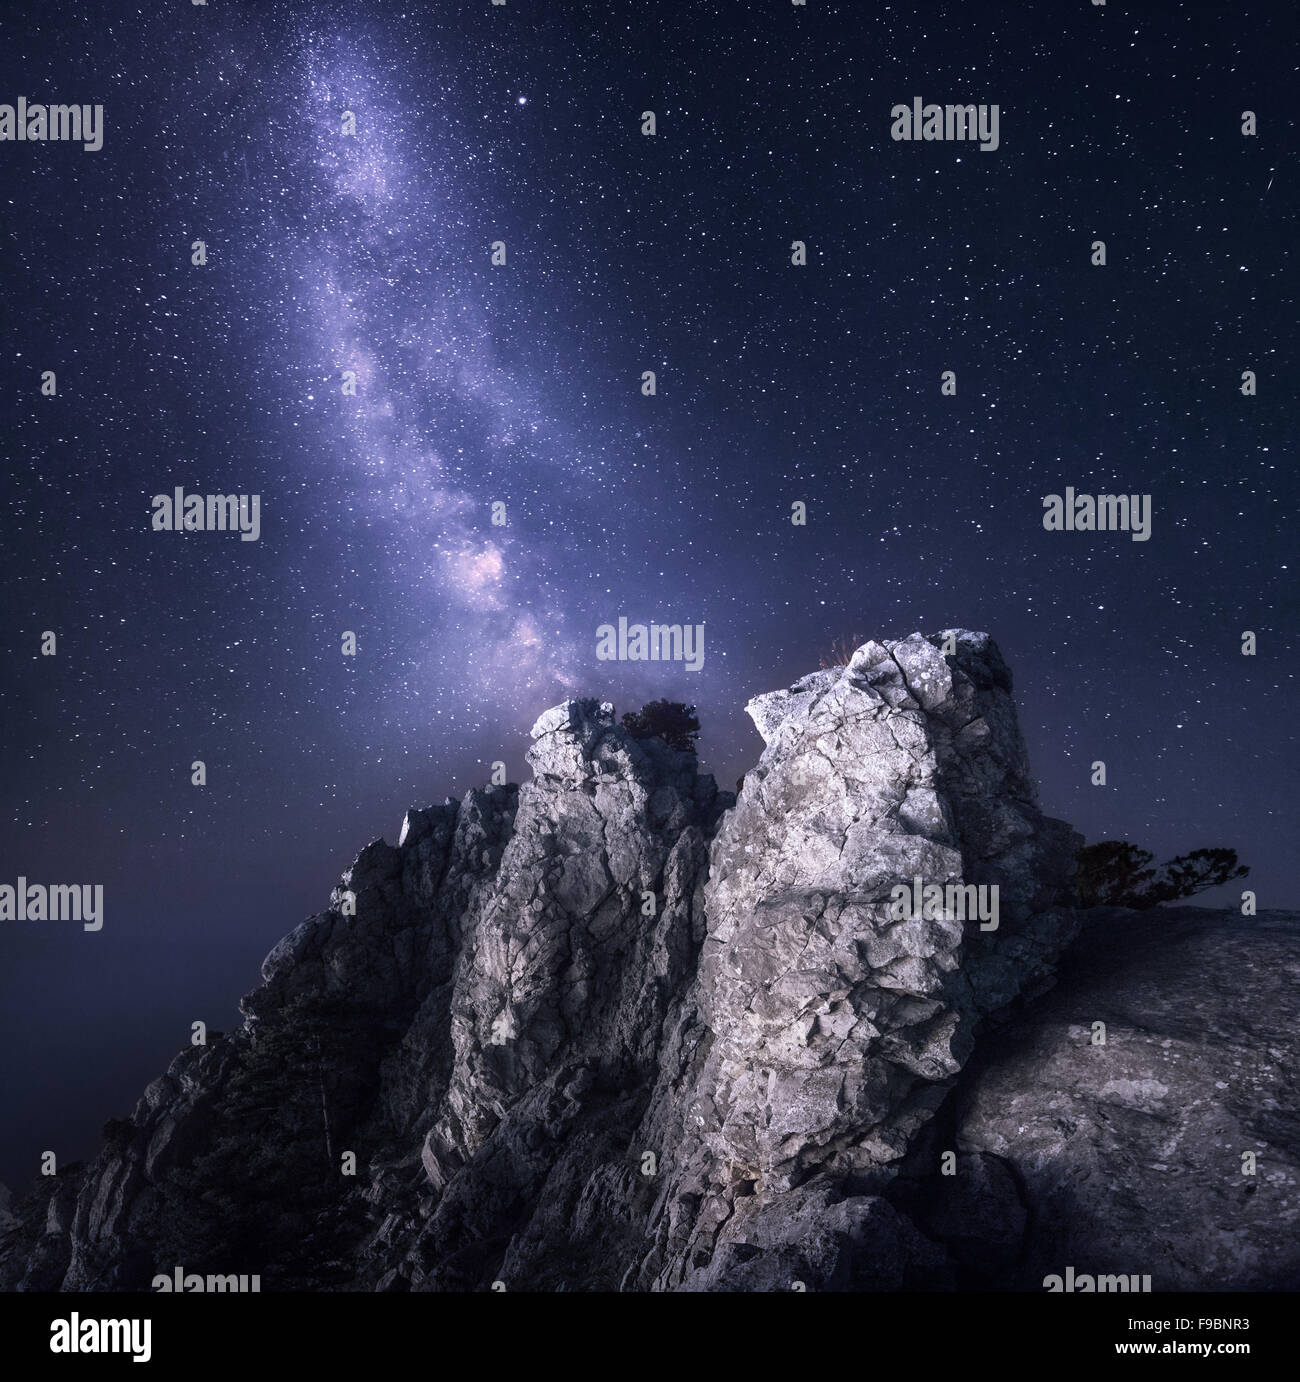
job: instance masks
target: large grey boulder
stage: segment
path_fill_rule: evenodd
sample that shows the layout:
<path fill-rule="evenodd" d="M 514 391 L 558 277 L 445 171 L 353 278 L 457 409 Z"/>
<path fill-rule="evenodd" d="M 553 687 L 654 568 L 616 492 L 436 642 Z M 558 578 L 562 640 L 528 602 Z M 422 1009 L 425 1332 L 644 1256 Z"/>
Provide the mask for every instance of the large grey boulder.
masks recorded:
<path fill-rule="evenodd" d="M 704 896 L 708 927 L 688 1016 L 695 1058 L 683 1076 L 665 1078 L 642 1136 L 675 1167 L 671 1188 L 657 1208 L 658 1251 L 648 1266 L 658 1286 L 725 1285 L 712 1260 L 732 1243 L 760 1249 L 780 1198 L 817 1177 L 880 1189 L 941 1101 L 971 1052 L 982 1021 L 1051 983 L 1056 957 L 1075 931 L 1071 887 L 1079 835 L 1040 812 L 1010 693 L 1011 674 L 988 636 L 960 631 L 861 646 L 846 667 L 826 670 L 751 703 L 749 710 L 768 745 L 714 841 Z M 977 885 L 999 899 L 996 930 L 946 910 L 899 919 L 890 909 L 896 887 Z M 693 1224 L 677 1207 L 683 1196 L 701 1206 Z"/>
<path fill-rule="evenodd" d="M 531 1226 L 537 1240 L 554 1244 L 566 1234 L 563 1222 L 543 1230 L 560 1185 L 589 1177 L 596 1146 L 606 1147 L 611 1128 L 625 1145 L 657 1075 L 666 1017 L 689 983 L 704 926 L 700 887 L 710 837 L 731 797 L 698 771 L 695 757 L 652 739 L 638 740 L 617 724 L 610 704 L 577 699 L 552 709 L 536 721 L 528 757 L 535 777 L 521 788 L 512 833 L 492 885 L 474 898 L 461 923 L 461 944 L 445 1018 L 450 1033 L 451 1065 L 421 1140 L 421 1166 L 435 1200 L 414 1233 L 401 1278 L 418 1289 L 457 1285 L 466 1280 L 458 1253 L 467 1239 L 508 1242 Z M 436 1025 L 445 1019 L 432 1011 L 423 1018 Z M 519 1210 L 537 1199 L 536 1212 Z"/>
<path fill-rule="evenodd" d="M 1161 908 L 1150 912 L 1088 912 L 1085 931 L 1071 951 L 1061 984 L 989 1045 L 953 1110 L 946 1143 L 958 1152 L 956 1177 L 927 1176 L 906 1200 L 926 1232 L 950 1247 L 966 1284 L 986 1289 L 1039 1290 L 1051 1274 L 1151 1275 L 1153 1290 L 1300 1290 L 1300 1090 L 1296 1059 L 1300 1020 L 1300 913 L 1251 916 L 1203 908 Z"/>

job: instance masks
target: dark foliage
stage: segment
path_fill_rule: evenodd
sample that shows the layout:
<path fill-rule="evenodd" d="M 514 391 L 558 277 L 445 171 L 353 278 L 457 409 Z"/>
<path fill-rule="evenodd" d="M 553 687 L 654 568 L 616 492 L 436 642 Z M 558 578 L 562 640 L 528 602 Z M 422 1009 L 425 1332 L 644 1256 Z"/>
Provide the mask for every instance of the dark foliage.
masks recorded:
<path fill-rule="evenodd" d="M 124 1151 L 131 1141 L 134 1131 L 134 1126 L 129 1119 L 114 1119 L 107 1120 L 102 1130 L 102 1136 L 106 1145 L 112 1152 L 119 1154 Z"/>
<path fill-rule="evenodd" d="M 1239 864 L 1235 850 L 1220 848 L 1197 849 L 1154 867 L 1154 855 L 1128 842 L 1106 841 L 1084 847 L 1079 853 L 1077 882 L 1082 906 L 1116 906 L 1143 909 L 1180 899 L 1246 876 L 1250 869 Z"/>
<path fill-rule="evenodd" d="M 288 1279 L 279 1282 L 281 1289 L 294 1288 L 292 1263 L 300 1263 L 315 1285 L 328 1285 L 328 1264 L 360 1206 L 353 1203 L 357 1181 L 340 1173 L 341 1151 L 354 1151 L 363 1171 L 367 1152 L 356 1135 L 373 1099 L 375 1073 L 359 1055 L 377 1044 L 366 1017 L 337 1002 L 296 999 L 255 1030 L 223 1090 L 212 1140 L 185 1164 L 173 1166 L 160 1176 L 151 1236 L 170 1260 L 200 1272 L 262 1273 L 273 1263 L 288 1264 Z"/>
<path fill-rule="evenodd" d="M 699 733 L 700 725 L 693 705 L 662 700 L 647 703 L 639 712 L 627 712 L 622 717 L 622 725 L 633 737 L 638 739 L 659 738 L 673 748 L 695 753 L 697 747 L 695 741 Z"/>

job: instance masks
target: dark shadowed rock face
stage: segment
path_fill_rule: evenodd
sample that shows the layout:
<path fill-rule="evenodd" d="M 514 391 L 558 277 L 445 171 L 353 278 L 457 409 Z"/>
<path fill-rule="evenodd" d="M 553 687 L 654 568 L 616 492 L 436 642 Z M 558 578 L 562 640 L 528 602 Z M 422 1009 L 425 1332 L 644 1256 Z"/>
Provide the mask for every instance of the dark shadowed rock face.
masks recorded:
<path fill-rule="evenodd" d="M 617 1289 L 942 1289 L 971 1283 L 1038 1289 L 1048 1270 L 1146 1271 L 1137 1248 L 1185 1236 L 1183 1285 L 1215 1285 L 1214 1272 L 1265 1282 L 1279 1267 L 1295 1131 L 1284 1018 L 1234 1016 L 1234 994 L 1277 999 L 1276 962 L 1293 931 L 1202 919 L 1173 938 L 1189 947 L 1187 963 L 1160 970 L 1161 933 L 1112 918 L 1103 947 L 1085 933 L 1077 979 L 1042 998 L 1079 920 L 1068 908 L 1076 834 L 1039 812 L 1002 658 L 986 635 L 959 632 L 862 646 L 851 661 L 750 703 L 767 747 L 737 800 L 698 772 L 694 756 L 627 735 L 606 703 L 576 700 L 546 712 L 532 729 L 532 782 L 408 812 L 397 845 L 367 845 L 330 902 L 271 951 L 241 1028 L 209 1048 L 181 1053 L 89 1168 L 72 1168 L 0 1211 L 0 1285 L 10 1288 L 144 1288 L 157 1271 L 261 1272 L 264 1289 Z M 999 902 L 996 930 L 941 909 L 903 918 L 890 911 L 895 888 L 916 880 L 983 888 Z M 1251 1147 L 1261 1152 L 1256 1198 L 1229 1176 L 1210 1238 L 1198 1196 L 1207 1177 Z M 1172 1032 L 1217 945 L 1213 929 L 1237 942 L 1214 1008 Z M 1105 1048 L 1077 1038 L 1096 1019 L 1109 1023 Z M 1256 1201 L 1270 1206 L 1272 1233 L 1255 1233 Z M 943 1150 L 957 1151 L 957 1176 L 935 1175 Z"/>
<path fill-rule="evenodd" d="M 1061 984 L 979 1053 L 972 1080 L 955 1098 L 940 1139 L 957 1150 L 961 1176 L 920 1178 L 907 1198 L 923 1228 L 949 1245 L 967 1285 L 1005 1289 L 1041 1289 L 1045 1276 L 1066 1273 L 1151 1275 L 1153 1290 L 1300 1290 L 1300 1091 L 1296 1063 L 1300 1016 L 1300 914 L 1276 912 L 1250 918 L 1193 906 L 1143 912 L 1093 911 L 1064 965 Z"/>

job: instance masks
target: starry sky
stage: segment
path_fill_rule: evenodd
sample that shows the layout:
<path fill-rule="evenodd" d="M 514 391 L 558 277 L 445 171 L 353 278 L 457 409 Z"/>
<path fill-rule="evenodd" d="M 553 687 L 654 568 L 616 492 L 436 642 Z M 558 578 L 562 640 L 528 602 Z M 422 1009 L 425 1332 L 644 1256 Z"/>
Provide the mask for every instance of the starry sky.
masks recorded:
<path fill-rule="evenodd" d="M 497 759 L 520 781 L 532 720 L 573 693 L 609 697 L 622 712 L 660 695 L 699 706 L 703 763 L 729 788 L 762 750 L 744 702 L 817 667 L 836 641 L 960 627 L 989 630 L 1007 655 L 1044 807 L 1095 839 L 1128 838 L 1164 856 L 1201 845 L 1237 847 L 1263 906 L 1295 906 L 1296 464 L 1285 421 L 1296 375 L 1297 18 L 1282 5 L 893 4 L 717 0 L 255 4 L 57 7 L 17 1 L 0 16 L 0 100 L 102 103 L 105 145 L 0 143 L 0 421 L 5 558 L 0 575 L 0 881 L 102 882 L 105 926 L 9 921 L 0 926 L 0 1179 L 25 1185 L 45 1148 L 81 1158 L 203 1021 L 226 1029 L 266 950 L 316 909 L 363 843 L 396 834 L 404 809 L 483 785 Z M 150 500 L 176 488 L 261 495 L 261 537 L 152 531 Z M 596 626 L 619 619 L 706 625 L 704 668 L 597 661 Z M 914 99 L 999 105 L 1001 146 L 890 140 L 891 109 Z M 1152 538 L 1043 531 L 1043 495 L 1151 493 Z"/>

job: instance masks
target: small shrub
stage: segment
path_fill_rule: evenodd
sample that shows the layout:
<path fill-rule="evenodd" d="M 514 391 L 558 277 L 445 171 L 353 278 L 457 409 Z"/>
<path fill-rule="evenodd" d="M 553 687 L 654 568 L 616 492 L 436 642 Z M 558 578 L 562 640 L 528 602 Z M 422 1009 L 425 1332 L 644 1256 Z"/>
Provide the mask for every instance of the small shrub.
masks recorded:
<path fill-rule="evenodd" d="M 102 1132 L 103 1139 L 108 1149 L 115 1153 L 120 1153 L 126 1149 L 134 1134 L 134 1126 L 130 1120 L 114 1118 L 108 1120 L 103 1127 Z"/>
<path fill-rule="evenodd" d="M 829 652 L 820 657 L 819 664 L 822 669 L 848 666 L 856 650 L 867 641 L 865 637 L 857 634 L 844 635 L 834 641 Z"/>
<path fill-rule="evenodd" d="M 1079 853 L 1076 881 L 1082 907 L 1114 906 L 1143 909 L 1187 897 L 1248 875 L 1249 868 L 1239 864 L 1235 850 L 1220 848 L 1197 849 L 1153 867 L 1154 855 L 1128 842 L 1106 841 L 1084 847 Z"/>
<path fill-rule="evenodd" d="M 694 705 L 658 700 L 645 705 L 639 712 L 627 712 L 622 717 L 623 727 L 636 739 L 658 738 L 674 749 L 695 753 L 700 727 Z"/>

